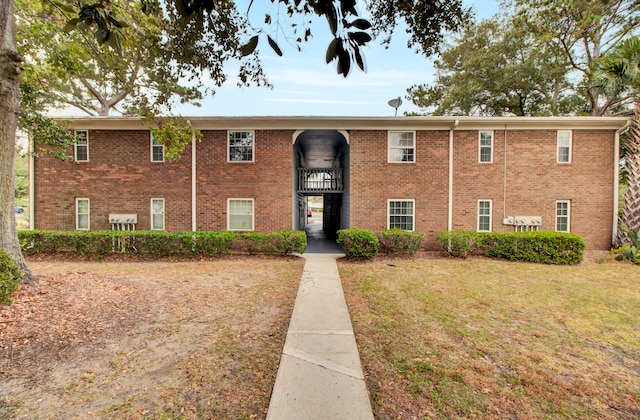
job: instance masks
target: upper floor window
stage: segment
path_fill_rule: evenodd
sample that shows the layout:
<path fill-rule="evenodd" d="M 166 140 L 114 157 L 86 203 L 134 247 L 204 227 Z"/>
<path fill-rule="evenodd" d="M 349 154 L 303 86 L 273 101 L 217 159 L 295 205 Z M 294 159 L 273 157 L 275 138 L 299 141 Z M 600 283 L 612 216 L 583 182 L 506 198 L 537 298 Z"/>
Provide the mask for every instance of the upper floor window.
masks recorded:
<path fill-rule="evenodd" d="M 388 162 L 409 162 L 407 163 L 415 162 L 415 132 L 411 131 L 390 131 L 388 134 Z"/>
<path fill-rule="evenodd" d="M 388 200 L 388 229 L 393 229 L 395 228 L 410 231 L 415 231 L 415 226 L 414 220 L 415 216 L 415 200 L 412 199 L 408 200 Z"/>
<path fill-rule="evenodd" d="M 76 198 L 76 230 L 89 230 L 90 226 L 90 200 L 87 198 Z"/>
<path fill-rule="evenodd" d="M 151 201 L 151 230 L 165 230 L 165 204 L 164 199 L 158 198 L 152 198 Z"/>
<path fill-rule="evenodd" d="M 556 231 L 561 232 L 570 232 L 570 201 L 566 200 L 556 201 Z"/>
<path fill-rule="evenodd" d="M 478 225 L 477 230 L 480 232 L 490 232 L 492 224 L 492 200 L 478 200 Z"/>
<path fill-rule="evenodd" d="M 83 162 L 88 161 L 88 132 L 85 130 L 77 130 L 73 133 L 75 134 L 74 155 L 76 162 Z"/>
<path fill-rule="evenodd" d="M 570 163 L 572 158 L 571 154 L 572 144 L 572 132 L 569 130 L 559 130 L 557 133 L 557 163 Z"/>
<path fill-rule="evenodd" d="M 154 162 L 164 162 L 164 145 L 159 142 L 151 132 L 151 161 Z"/>
<path fill-rule="evenodd" d="M 228 131 L 228 162 L 254 162 L 254 131 Z"/>
<path fill-rule="evenodd" d="M 479 131 L 479 163 L 493 163 L 493 131 Z"/>
<path fill-rule="evenodd" d="M 228 230 L 234 230 L 250 231 L 254 230 L 254 199 L 228 199 Z"/>

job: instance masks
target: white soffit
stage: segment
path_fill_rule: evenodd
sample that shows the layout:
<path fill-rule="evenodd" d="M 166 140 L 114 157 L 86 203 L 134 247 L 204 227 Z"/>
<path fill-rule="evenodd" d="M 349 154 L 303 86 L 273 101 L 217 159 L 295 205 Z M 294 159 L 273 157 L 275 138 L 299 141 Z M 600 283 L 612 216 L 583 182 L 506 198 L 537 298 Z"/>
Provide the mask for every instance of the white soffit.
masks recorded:
<path fill-rule="evenodd" d="M 539 129 L 618 129 L 624 126 L 629 119 L 624 117 L 434 117 L 430 116 L 412 117 L 345 117 L 297 116 L 258 116 L 254 117 L 185 117 L 196 129 L 203 130 L 265 129 L 302 130 L 318 129 L 341 130 L 450 130 L 458 120 L 457 130 L 468 130 L 491 129 L 498 130 Z M 147 125 L 138 117 L 78 117 L 76 118 L 61 118 L 57 120 L 66 122 L 72 129 L 117 130 L 147 130 Z"/>

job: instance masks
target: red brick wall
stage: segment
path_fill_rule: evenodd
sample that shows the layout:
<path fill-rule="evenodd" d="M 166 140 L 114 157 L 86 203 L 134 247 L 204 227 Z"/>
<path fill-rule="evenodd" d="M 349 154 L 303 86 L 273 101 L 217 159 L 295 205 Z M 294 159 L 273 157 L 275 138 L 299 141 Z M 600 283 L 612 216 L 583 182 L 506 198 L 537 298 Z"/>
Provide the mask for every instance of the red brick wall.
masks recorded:
<path fill-rule="evenodd" d="M 387 163 L 387 131 L 351 131 L 350 142 L 350 184 L 351 194 L 350 227 L 369 229 L 377 232 L 387 228 L 387 199 L 415 199 L 416 216 L 415 225 L 416 230 L 425 233 L 428 247 L 434 247 L 437 230 L 447 230 L 448 178 L 448 131 L 417 131 L 416 136 L 415 163 Z"/>
<path fill-rule="evenodd" d="M 570 232 L 581 235 L 592 249 L 609 249 L 611 244 L 611 231 L 613 212 L 613 154 L 614 131 L 573 130 L 571 164 L 560 164 L 556 162 L 557 130 L 524 131 L 512 130 L 507 131 L 506 176 L 506 197 L 503 192 L 505 168 L 504 131 L 495 130 L 494 135 L 494 157 L 493 164 L 478 163 L 478 131 L 456 132 L 454 146 L 454 229 L 477 230 L 477 200 L 482 199 L 492 199 L 492 231 L 509 232 L 515 228 L 501 224 L 504 216 L 542 216 L 541 230 L 555 230 L 555 212 L 557 200 L 571 200 Z"/>
<path fill-rule="evenodd" d="M 150 135 L 148 130 L 128 131 L 106 130 L 90 130 L 89 135 L 89 162 L 76 162 L 72 159 L 64 162 L 46 156 L 35 158 L 35 229 L 75 229 L 75 198 L 90 198 L 90 226 L 91 230 L 112 229 L 107 218 L 110 213 L 132 213 L 138 216 L 137 229 L 150 229 L 151 198 L 165 198 L 165 225 L 167 230 L 178 231 L 191 229 L 191 149 L 189 144 L 178 163 L 151 162 L 150 151 Z M 71 148 L 69 155 L 74 156 Z"/>
<path fill-rule="evenodd" d="M 261 232 L 267 232 L 279 229 L 290 229 L 292 225 L 293 154 L 292 143 L 293 131 L 282 130 L 274 131 L 255 130 L 254 162 L 227 162 L 227 131 L 204 131 L 204 138 L 197 146 L 197 169 L 198 173 L 197 206 L 197 230 L 227 230 L 227 199 L 232 198 L 254 198 L 255 230 Z"/>

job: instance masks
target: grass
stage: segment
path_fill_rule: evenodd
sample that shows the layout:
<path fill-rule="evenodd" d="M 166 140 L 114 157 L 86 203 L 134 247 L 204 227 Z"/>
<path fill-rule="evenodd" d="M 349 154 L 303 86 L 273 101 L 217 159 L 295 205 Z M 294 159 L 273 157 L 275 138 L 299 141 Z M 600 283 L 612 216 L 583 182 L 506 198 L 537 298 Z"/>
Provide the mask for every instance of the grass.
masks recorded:
<path fill-rule="evenodd" d="M 368 264 L 341 262 L 340 269 L 375 413 L 378 418 L 640 418 L 640 331 L 640 285 L 637 266 L 609 262 L 568 267 L 479 260 L 434 259 L 420 260 L 380 261 Z"/>

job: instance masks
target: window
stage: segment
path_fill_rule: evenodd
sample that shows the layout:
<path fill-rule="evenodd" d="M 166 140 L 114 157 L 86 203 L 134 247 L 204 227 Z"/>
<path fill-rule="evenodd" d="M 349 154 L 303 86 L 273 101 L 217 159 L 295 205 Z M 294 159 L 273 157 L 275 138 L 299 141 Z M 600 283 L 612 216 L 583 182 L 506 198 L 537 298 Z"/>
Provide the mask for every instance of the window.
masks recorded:
<path fill-rule="evenodd" d="M 76 198 L 76 230 L 89 230 L 90 226 L 90 202 L 88 198 Z"/>
<path fill-rule="evenodd" d="M 478 225 L 477 230 L 480 232 L 490 232 L 492 224 L 492 200 L 478 200 Z"/>
<path fill-rule="evenodd" d="M 83 162 L 88 161 L 88 132 L 85 130 L 79 130 L 75 131 L 75 135 L 74 154 L 76 162 Z"/>
<path fill-rule="evenodd" d="M 388 132 L 388 162 L 415 162 L 415 144 L 414 139 L 415 133 L 411 131 L 407 132 L 393 131 Z"/>
<path fill-rule="evenodd" d="M 152 198 L 151 201 L 151 230 L 165 230 L 165 216 L 164 218 L 165 210 L 165 204 L 164 199 L 158 198 Z"/>
<path fill-rule="evenodd" d="M 561 232 L 570 232 L 570 201 L 556 201 L 556 231 Z"/>
<path fill-rule="evenodd" d="M 493 163 L 493 131 L 479 131 L 479 163 Z"/>
<path fill-rule="evenodd" d="M 159 142 L 151 132 L 151 161 L 154 162 L 164 162 L 164 145 Z"/>
<path fill-rule="evenodd" d="M 254 132 L 250 131 L 230 131 L 228 134 L 228 162 L 254 162 Z"/>
<path fill-rule="evenodd" d="M 557 131 L 557 163 L 570 163 L 571 161 L 572 132 L 567 130 L 565 131 Z"/>
<path fill-rule="evenodd" d="M 254 230 L 254 199 L 228 199 L 228 230 L 238 230 L 249 231 Z"/>
<path fill-rule="evenodd" d="M 388 200 L 388 229 L 394 229 L 394 228 L 411 231 L 415 230 L 414 219 L 414 208 L 415 200 Z"/>

